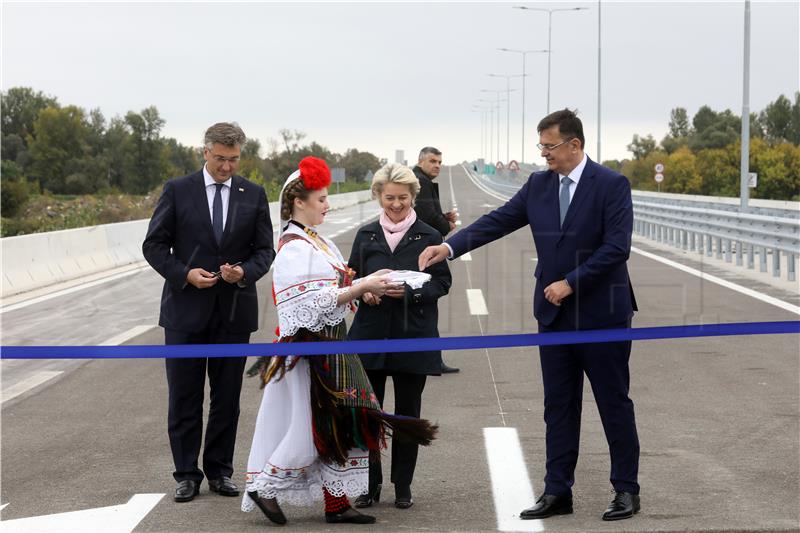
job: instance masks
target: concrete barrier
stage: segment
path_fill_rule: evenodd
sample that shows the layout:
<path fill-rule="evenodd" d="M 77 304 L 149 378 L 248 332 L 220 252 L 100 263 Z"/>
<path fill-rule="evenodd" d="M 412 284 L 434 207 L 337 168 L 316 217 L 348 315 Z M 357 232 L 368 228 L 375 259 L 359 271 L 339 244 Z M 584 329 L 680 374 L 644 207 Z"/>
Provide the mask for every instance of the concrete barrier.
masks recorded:
<path fill-rule="evenodd" d="M 0 240 L 0 248 L 2 252 L 2 273 L 0 297 L 4 298 L 21 293 L 140 262 L 144 260 L 141 249 L 150 219 L 132 221 L 4 238 Z M 331 209 L 339 209 L 370 200 L 370 190 L 330 195 Z M 273 228 L 277 230 L 279 219 L 279 202 L 271 202 L 269 206 Z"/>

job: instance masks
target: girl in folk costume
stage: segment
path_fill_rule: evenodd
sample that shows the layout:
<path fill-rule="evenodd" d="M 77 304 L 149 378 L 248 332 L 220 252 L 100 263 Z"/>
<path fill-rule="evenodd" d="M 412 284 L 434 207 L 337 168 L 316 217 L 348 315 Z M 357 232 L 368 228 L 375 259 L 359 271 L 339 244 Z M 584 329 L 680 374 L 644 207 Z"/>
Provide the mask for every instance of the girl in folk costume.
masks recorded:
<path fill-rule="evenodd" d="M 430 444 L 437 428 L 424 420 L 395 416 L 382 412 L 359 358 L 356 354 L 331 354 L 322 356 L 262 358 L 260 370 L 264 391 L 248 462 L 246 491 L 241 510 L 250 511 L 256 506 L 275 524 L 287 523 L 278 502 L 303 505 L 324 499 L 326 522 L 366 524 L 375 522 L 374 517 L 359 513 L 351 508 L 349 500 L 367 492 L 369 452 L 385 447 L 385 433 L 390 430 L 422 444 Z M 299 163 L 299 169 L 288 177 L 281 194 L 281 234 L 273 274 L 273 294 L 279 321 L 278 342 L 332 341 L 344 339 L 346 331 L 345 318 L 354 308 L 352 302 L 368 292 L 381 297 L 392 286 L 387 278 L 388 271 L 377 272 L 352 286 L 353 274 L 332 241 L 319 235 L 315 228 L 322 223 L 328 210 L 327 188 L 331 181 L 329 168 L 320 158 L 306 157 Z"/>

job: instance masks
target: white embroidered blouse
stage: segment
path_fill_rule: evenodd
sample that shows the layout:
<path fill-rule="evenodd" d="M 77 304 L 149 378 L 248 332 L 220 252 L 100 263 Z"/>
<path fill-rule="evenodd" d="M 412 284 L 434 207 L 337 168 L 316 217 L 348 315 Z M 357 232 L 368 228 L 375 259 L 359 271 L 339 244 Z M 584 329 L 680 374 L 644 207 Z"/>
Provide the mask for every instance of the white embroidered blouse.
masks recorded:
<path fill-rule="evenodd" d="M 337 306 L 337 297 L 348 288 L 339 286 L 342 273 L 347 271 L 347 266 L 339 250 L 331 240 L 318 236 L 327 246 L 327 251 L 313 241 L 303 230 L 291 223 L 284 234 L 294 234 L 300 237 L 289 241 L 281 246 L 274 261 L 273 284 L 273 293 L 279 321 L 279 338 L 291 336 L 297 333 L 298 329 L 305 328 L 313 332 L 321 331 L 325 326 L 333 326 L 339 324 L 351 310 L 350 302 Z"/>

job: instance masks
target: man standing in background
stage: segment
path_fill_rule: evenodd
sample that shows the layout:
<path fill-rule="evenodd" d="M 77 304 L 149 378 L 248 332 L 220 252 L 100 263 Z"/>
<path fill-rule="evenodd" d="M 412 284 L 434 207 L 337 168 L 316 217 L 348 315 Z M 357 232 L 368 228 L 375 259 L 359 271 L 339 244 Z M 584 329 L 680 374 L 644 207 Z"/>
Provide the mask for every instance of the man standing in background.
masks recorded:
<path fill-rule="evenodd" d="M 443 238 L 454 229 L 457 216 L 456 211 L 450 211 L 443 213 L 440 202 L 438 184 L 433 182 L 440 173 L 442 161 L 442 152 L 434 147 L 428 146 L 421 149 L 418 159 L 418 164 L 412 169 L 420 182 L 420 190 L 415 202 L 414 209 L 419 219 L 440 232 Z M 460 372 L 459 368 L 448 366 L 442 356 L 442 365 L 441 370 L 443 374 Z"/>
<path fill-rule="evenodd" d="M 204 169 L 190 175 L 168 180 L 153 214 L 143 246 L 144 257 L 164 279 L 159 324 L 165 330 L 165 344 L 226 344 L 249 343 L 250 334 L 258 328 L 258 303 L 255 283 L 267 272 L 275 256 L 268 204 L 264 189 L 235 174 L 246 137 L 236 123 L 217 123 L 204 133 Z M 246 356 L 213 358 L 166 358 L 166 371 L 169 394 L 168 431 L 175 467 L 173 476 L 177 483 L 174 498 L 176 502 L 189 502 L 198 494 L 201 481 L 206 476 L 211 491 L 226 496 L 238 496 L 238 487 L 231 481 L 234 449 L 239 413 L 239 401 Z M 203 432 L 203 406 L 206 372 L 210 383 L 210 408 L 206 427 L 202 470 L 197 466 Z"/>

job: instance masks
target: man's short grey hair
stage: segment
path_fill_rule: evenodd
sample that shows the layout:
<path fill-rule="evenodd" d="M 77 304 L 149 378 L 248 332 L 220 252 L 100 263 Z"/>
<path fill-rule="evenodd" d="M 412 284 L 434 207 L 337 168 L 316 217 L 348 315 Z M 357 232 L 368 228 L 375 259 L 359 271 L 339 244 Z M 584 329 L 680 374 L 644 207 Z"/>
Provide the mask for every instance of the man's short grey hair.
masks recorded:
<path fill-rule="evenodd" d="M 426 155 L 431 154 L 438 156 L 442 155 L 441 151 L 434 147 L 428 146 L 422 148 L 419 154 L 418 161 L 422 161 Z"/>
<path fill-rule="evenodd" d="M 390 163 L 381 168 L 373 175 L 371 189 L 373 199 L 379 199 L 384 187 L 388 183 L 394 183 L 408 186 L 413 200 L 419 192 L 420 188 L 419 180 L 411 169 L 399 163 Z"/>
<path fill-rule="evenodd" d="M 219 144 L 230 147 L 238 146 L 243 147 L 246 141 L 246 137 L 240 126 L 235 122 L 221 122 L 213 125 L 206 130 L 204 138 L 204 146 L 210 150 L 214 144 Z"/>

